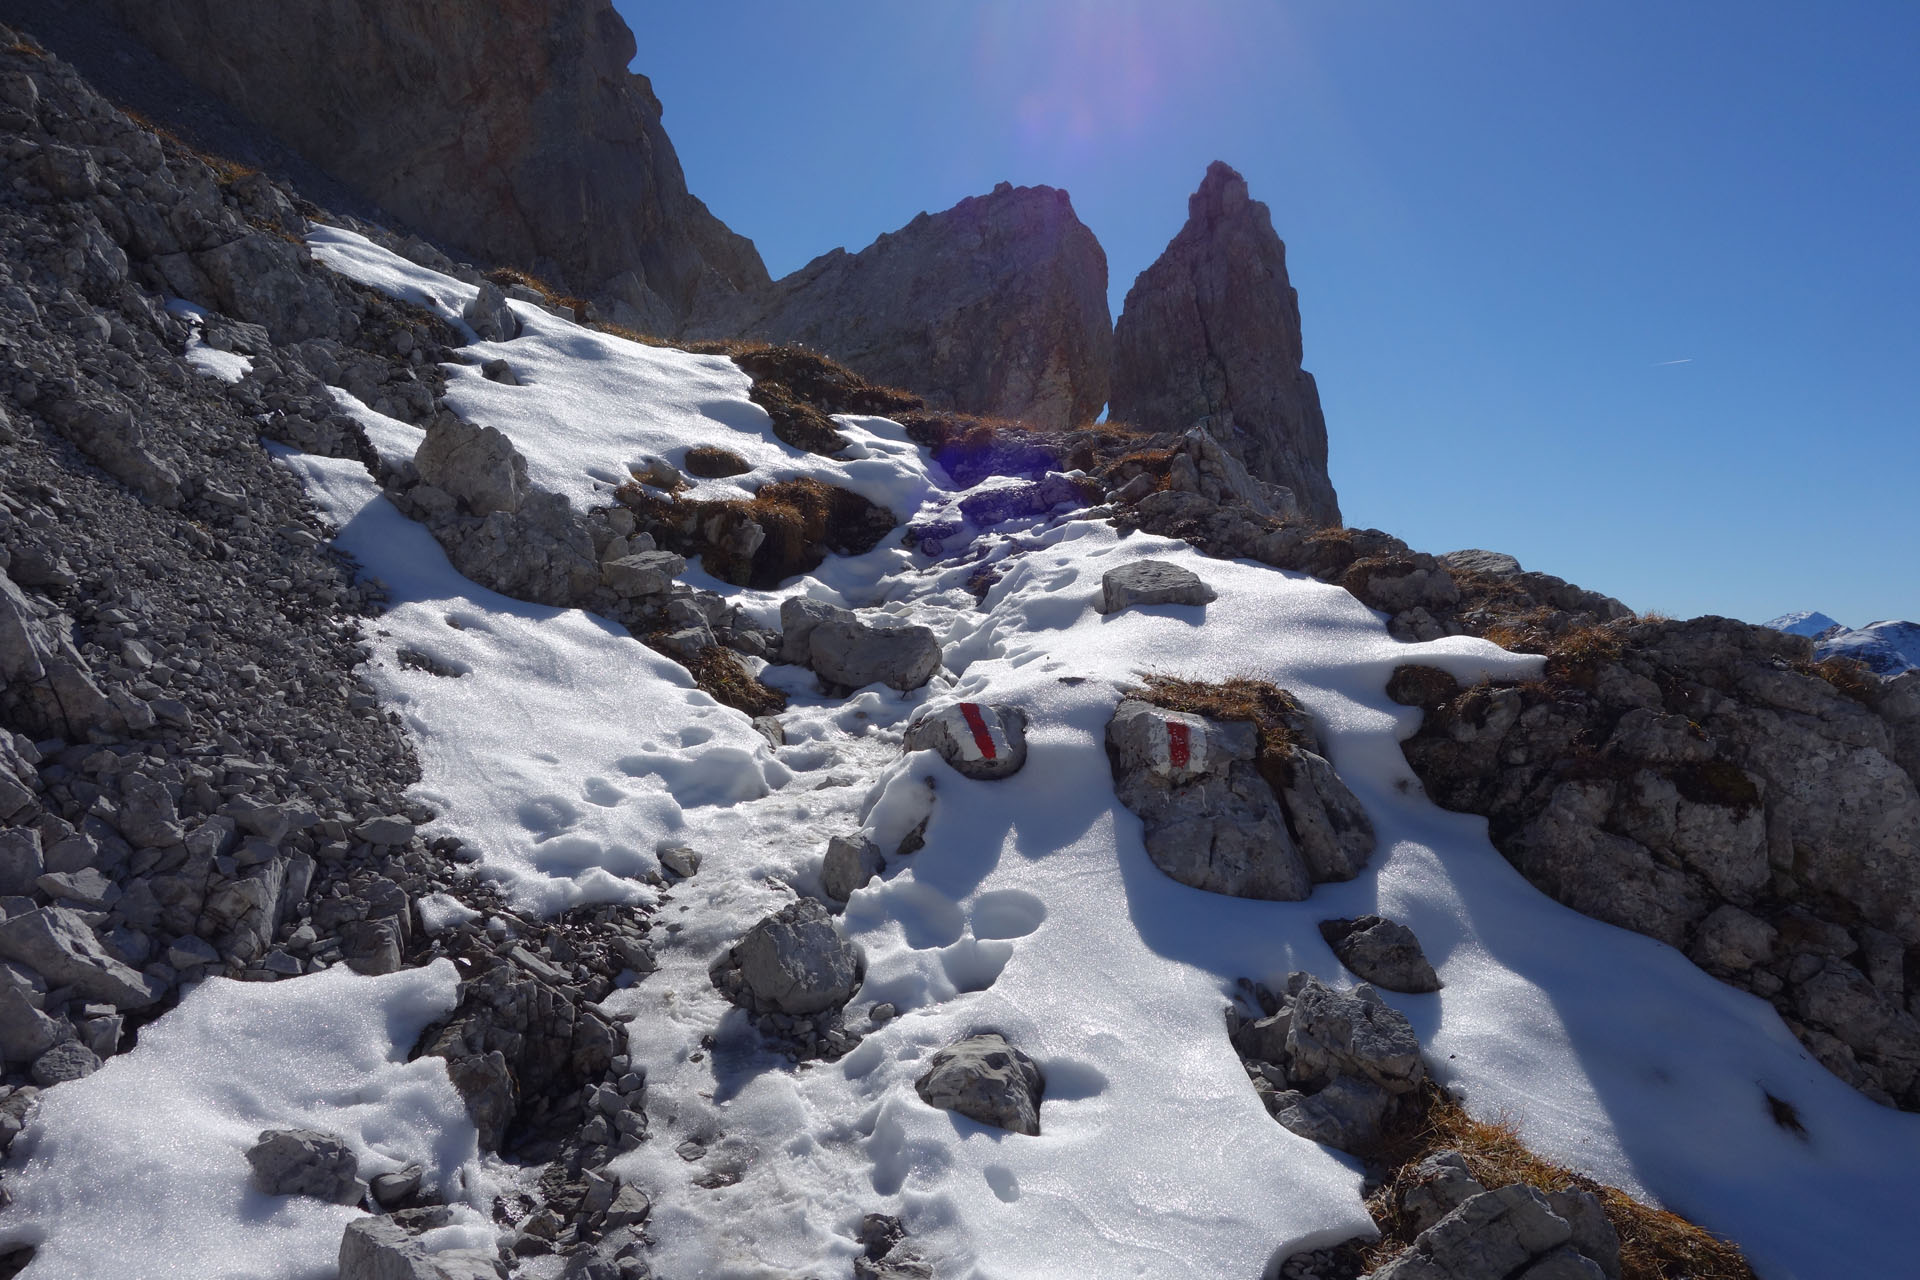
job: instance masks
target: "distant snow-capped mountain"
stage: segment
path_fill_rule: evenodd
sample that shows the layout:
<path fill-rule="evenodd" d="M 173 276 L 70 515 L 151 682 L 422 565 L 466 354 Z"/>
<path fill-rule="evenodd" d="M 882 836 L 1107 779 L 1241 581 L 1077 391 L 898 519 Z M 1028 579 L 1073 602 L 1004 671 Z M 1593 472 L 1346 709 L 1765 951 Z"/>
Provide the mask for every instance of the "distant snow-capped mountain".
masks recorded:
<path fill-rule="evenodd" d="M 1763 624 L 1774 629 L 1813 638 L 1817 658 L 1843 657 L 1859 661 L 1882 676 L 1891 676 L 1920 667 L 1920 624 L 1907 621 L 1882 620 L 1857 629 L 1848 628 L 1819 612 L 1803 611 L 1783 615 Z"/>

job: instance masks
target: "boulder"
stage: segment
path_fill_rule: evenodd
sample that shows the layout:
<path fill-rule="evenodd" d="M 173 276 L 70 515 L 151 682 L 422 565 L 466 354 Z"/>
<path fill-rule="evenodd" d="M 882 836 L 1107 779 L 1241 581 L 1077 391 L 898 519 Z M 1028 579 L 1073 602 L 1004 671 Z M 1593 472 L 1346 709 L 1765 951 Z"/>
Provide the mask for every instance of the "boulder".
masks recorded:
<path fill-rule="evenodd" d="M 981 1123 L 1017 1133 L 1039 1135 L 1039 1110 L 1044 1091 L 1044 1077 L 1037 1064 L 998 1033 L 981 1033 L 934 1053 L 925 1072 L 915 1082 L 916 1093 L 929 1105 L 959 1113 Z"/>
<path fill-rule="evenodd" d="M 1025 711 L 1017 707 L 962 701 L 929 710 L 916 717 L 905 733 L 904 746 L 907 751 L 936 750 L 951 767 L 965 776 L 986 781 L 1010 777 L 1024 766 L 1027 756 Z"/>
<path fill-rule="evenodd" d="M 1258 733 L 1251 724 L 1165 710 L 1131 697 L 1121 702 L 1107 729 L 1107 748 L 1119 800 L 1143 819 L 1147 849 L 1157 866 L 1181 883 L 1234 896 L 1290 901 L 1306 897 L 1313 883 L 1352 878 L 1370 857 L 1376 838 L 1363 808 L 1316 749 L 1310 718 L 1300 711 L 1287 726 L 1294 741 L 1282 759 L 1260 761 Z"/>
<path fill-rule="evenodd" d="M 343 1235 L 338 1256 L 338 1280 L 504 1280 L 508 1272 L 491 1251 L 465 1248 L 433 1248 L 432 1237 L 436 1229 L 453 1225 L 453 1211 L 443 1206 L 362 1217 L 348 1224 Z"/>
<path fill-rule="evenodd" d="M 1401 1194 L 1401 1209 L 1413 1220 L 1416 1232 L 1425 1230 L 1468 1199 L 1483 1193 L 1487 1189 L 1473 1177 L 1463 1155 L 1456 1150 L 1438 1152 L 1423 1159 L 1414 1169 L 1405 1190 Z"/>
<path fill-rule="evenodd" d="M 854 892 L 885 871 L 884 858 L 876 843 L 862 835 L 832 837 L 822 863 L 822 887 L 830 899 L 844 904 Z"/>
<path fill-rule="evenodd" d="M 1253 477 L 1289 490 L 1305 518 L 1331 526 L 1341 522 L 1337 500 L 1327 473 L 1327 434 L 1314 380 L 1303 369 L 1298 300 L 1286 274 L 1285 251 L 1264 204 L 1251 199 L 1244 178 L 1225 164 L 1214 162 L 1189 204 L 1188 223 L 1128 292 L 1115 332 L 1111 418 L 1146 430 L 1184 432 L 1204 420 L 1206 432 L 1240 457 Z"/>
<path fill-rule="evenodd" d="M 722 294 L 687 327 L 688 336 L 760 339 L 822 351 L 874 383 L 912 390 L 936 407 L 1017 419 L 1046 429 L 1062 429 L 1090 424 L 1108 400 L 1112 344 L 1105 255 L 1094 235 L 1076 218 L 1067 193 L 1048 187 L 1014 187 L 1003 182 L 988 195 L 969 198 L 941 214 L 923 214 L 854 255 L 836 248 L 781 280 L 737 299 Z"/>
<path fill-rule="evenodd" d="M 336 1204 L 358 1204 L 366 1190 L 358 1179 L 357 1157 L 340 1138 L 308 1129 L 263 1130 L 256 1144 L 246 1152 L 251 1169 L 250 1182 L 254 1189 L 268 1195 L 281 1196 L 301 1195 Z"/>
<path fill-rule="evenodd" d="M 600 569 L 602 582 L 617 595 L 626 598 L 659 595 L 670 590 L 676 577 L 686 569 L 686 559 L 674 553 L 663 551 L 646 551 L 602 562 Z"/>
<path fill-rule="evenodd" d="M 1567 1221 L 1554 1213 L 1542 1193 L 1520 1183 L 1470 1197 L 1417 1237 L 1413 1245 L 1397 1258 L 1371 1273 L 1370 1280 L 1482 1280 L 1486 1277 L 1534 1275 L 1529 1268 L 1568 1244 L 1573 1232 Z M 1563 1274 L 1583 1277 L 1578 1269 Z"/>
<path fill-rule="evenodd" d="M 924 686 L 941 665 L 942 650 L 931 628 L 899 621 L 885 615 L 860 616 L 853 611 L 801 601 L 811 608 L 799 633 L 804 636 L 804 662 L 829 684 L 852 690 L 879 682 L 904 693 Z M 783 603 L 782 618 L 787 638 L 783 640 L 783 657 L 788 653 L 796 629 L 788 626 L 789 611 Z"/>
<path fill-rule="evenodd" d="M 1122 700 L 1105 733 L 1118 799 L 1142 818 L 1147 852 L 1157 867 L 1184 885 L 1233 896 L 1273 900 L 1304 900 L 1312 884 L 1305 862 L 1288 831 L 1284 810 L 1256 766 L 1257 734 L 1251 725 L 1167 711 L 1135 699 Z"/>
<path fill-rule="evenodd" d="M 484 517 L 495 512 L 518 512 L 530 489 L 526 463 L 509 438 L 496 428 L 471 426 L 450 412 L 441 412 L 433 417 L 415 454 L 414 463 L 422 482 L 434 486 L 460 501 L 471 515 Z"/>
<path fill-rule="evenodd" d="M 506 341 L 517 337 L 521 330 L 521 324 L 501 290 L 489 281 L 482 281 L 474 298 L 463 307 L 461 317 L 483 341 Z M 483 368 L 483 375 L 487 375 L 487 370 Z"/>
<path fill-rule="evenodd" d="M 1142 560 L 1106 572 L 1103 576 L 1101 594 L 1095 608 L 1102 614 L 1112 614 L 1137 605 L 1204 605 L 1216 599 L 1216 593 L 1192 571 L 1167 561 Z"/>
<path fill-rule="evenodd" d="M 43 1088 L 87 1077 L 102 1067 L 101 1058 L 88 1046 L 76 1040 L 66 1040 L 55 1044 L 34 1060 L 29 1074 L 36 1086 Z"/>
<path fill-rule="evenodd" d="M 108 955 L 80 913 L 61 907 L 46 907 L 16 915 L 0 923 L 0 957 L 21 962 L 44 976 L 51 986 L 71 986 L 84 996 L 123 1008 L 143 1008 L 155 1002 L 165 990 L 160 983 Z"/>
<path fill-rule="evenodd" d="M 1314 980 L 1307 981 L 1293 998 L 1287 1043 L 1289 1080 L 1307 1087 L 1347 1076 L 1369 1080 L 1390 1094 L 1410 1093 L 1426 1078 L 1418 1039 L 1405 1015 L 1385 1005 L 1371 988 L 1364 985 L 1343 993 Z"/>
<path fill-rule="evenodd" d="M 1412 931 L 1403 925 L 1371 914 L 1357 918 L 1322 921 L 1318 929 L 1343 964 L 1363 979 L 1378 986 L 1402 993 L 1432 993 L 1443 986 Z"/>
<path fill-rule="evenodd" d="M 321 0 L 295 11 L 261 0 L 236 5 L 209 0 L 112 0 L 109 9 L 175 67 L 284 140 L 316 165 L 401 221 L 478 259 L 509 263 L 536 271 L 556 287 L 600 299 L 620 321 L 667 333 L 702 295 L 765 285 L 768 276 L 750 242 L 733 234 L 691 194 L 661 121 L 662 107 L 645 78 L 629 72 L 637 42 L 609 0 L 516 1 L 451 10 L 430 0 L 400 0 L 370 8 L 344 0 Z"/>
<path fill-rule="evenodd" d="M 859 954 L 844 936 L 825 907 L 812 899 L 800 899 L 760 921 L 730 952 L 738 966 L 745 989 L 759 1010 L 807 1016 L 844 1005 L 859 988 L 863 967 Z"/>

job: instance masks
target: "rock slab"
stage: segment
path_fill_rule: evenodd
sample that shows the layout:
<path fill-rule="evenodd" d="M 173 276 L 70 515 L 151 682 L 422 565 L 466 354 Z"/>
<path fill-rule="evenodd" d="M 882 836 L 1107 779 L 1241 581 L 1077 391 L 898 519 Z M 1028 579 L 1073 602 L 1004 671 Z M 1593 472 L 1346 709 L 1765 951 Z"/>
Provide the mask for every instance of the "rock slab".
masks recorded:
<path fill-rule="evenodd" d="M 1284 245 L 1274 231 L 1267 206 L 1251 199 L 1244 177 L 1216 161 L 1189 202 L 1189 218 L 1183 229 L 1129 290 L 1115 332 L 1111 418 L 1146 430 L 1183 432 L 1205 419 L 1208 432 L 1242 458 L 1253 477 L 1291 490 L 1306 518 L 1321 524 L 1340 524 L 1338 501 L 1328 475 L 1326 428 L 1314 379 L 1303 368 L 1298 296 L 1288 280 Z"/>

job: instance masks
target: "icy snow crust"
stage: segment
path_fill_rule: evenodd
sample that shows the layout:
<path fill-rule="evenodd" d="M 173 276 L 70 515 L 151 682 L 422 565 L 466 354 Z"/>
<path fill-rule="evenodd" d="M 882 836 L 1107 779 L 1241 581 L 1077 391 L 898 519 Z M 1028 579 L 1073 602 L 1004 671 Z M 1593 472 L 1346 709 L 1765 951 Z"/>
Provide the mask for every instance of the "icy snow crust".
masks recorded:
<path fill-rule="evenodd" d="M 317 1280 L 334 1275 L 341 1234 L 362 1210 L 306 1198 L 268 1196 L 250 1189 L 247 1153 L 264 1129 L 310 1128 L 338 1135 L 354 1149 L 363 1179 L 420 1162 L 427 1182 L 466 1213 L 440 1247 L 492 1247 L 495 1232 L 484 1216 L 476 1131 L 439 1058 L 404 1060 L 422 1029 L 455 1007 L 458 979 L 451 964 L 441 960 L 427 968 L 363 978 L 341 968 L 268 985 L 209 978 L 165 1016 L 142 1030 L 138 1045 L 90 1076 L 47 1091 L 13 1150 L 28 1157 L 10 1180 L 6 1236 L 42 1241 L 27 1274 L 35 1280 L 176 1280 Z"/>
<path fill-rule="evenodd" d="M 764 618 L 790 593 L 885 609 L 936 629 L 948 670 L 914 696 L 872 687 L 844 700 L 818 696 L 807 672 L 772 666 L 764 677 L 797 694 L 777 753 L 753 745 L 745 717 L 701 701 L 680 669 L 590 616 L 510 602 L 453 579 L 442 555 L 344 463 L 293 458 L 357 557 L 396 589 L 372 673 L 422 743 L 424 797 L 475 843 L 484 873 L 549 906 L 593 895 L 644 900 L 648 843 L 665 830 L 705 855 L 699 874 L 659 896 L 661 971 L 607 1002 L 635 1025 L 631 1051 L 649 1068 L 655 1136 L 617 1166 L 651 1192 L 661 1274 L 733 1278 L 847 1274 L 862 1212 L 898 1212 L 943 1277 L 1256 1277 L 1272 1259 L 1369 1230 L 1354 1162 L 1290 1134 L 1266 1117 L 1227 1043 L 1220 1012 L 1239 976 L 1276 982 L 1293 967 L 1343 977 L 1315 922 L 1374 910 L 1412 925 L 1447 985 L 1438 995 L 1388 997 L 1413 1020 L 1435 1069 L 1482 1116 L 1510 1115 L 1545 1156 L 1661 1202 L 1737 1240 L 1769 1278 L 1904 1272 L 1910 1265 L 1920 1119 L 1873 1106 L 1812 1062 L 1765 1003 L 1712 980 L 1666 946 L 1568 912 L 1533 889 L 1488 845 L 1482 819 L 1440 811 L 1424 798 L 1397 747 L 1420 717 L 1383 694 L 1396 664 L 1428 662 L 1465 679 L 1529 676 L 1537 662 L 1467 638 L 1401 645 L 1346 591 L 1254 564 L 1208 560 L 1181 545 L 1088 522 L 1052 521 L 982 539 L 976 550 L 1005 574 L 980 605 L 962 588 L 979 561 L 930 563 L 897 547 L 837 561 L 781 592 L 744 592 L 689 572 Z M 1137 820 L 1115 802 L 1101 735 L 1121 689 L 1147 670 L 1205 679 L 1249 674 L 1290 688 L 1317 717 L 1333 762 L 1374 819 L 1381 846 L 1364 874 L 1295 905 L 1234 900 L 1178 886 L 1150 865 Z M 681 355 L 591 337 L 521 307 L 530 336 L 485 350 L 540 373 L 510 401 L 475 396 L 461 410 L 504 431 L 580 502 L 596 469 L 710 440 L 750 454 L 751 421 L 732 397 L 704 423 L 680 415 L 726 372 Z M 881 999 L 902 1010 L 842 1061 L 799 1069 L 774 1056 L 706 980 L 710 960 L 794 892 L 812 892 L 827 837 L 864 827 L 887 848 L 931 809 L 926 846 L 855 896 L 844 918 L 869 967 L 850 1020 Z M 1041 1064 L 1048 1081 L 1038 1138 L 1006 1134 L 921 1104 L 911 1085 L 937 1047 L 980 1028 L 1000 1029 Z M 1021 704 L 1030 717 L 1028 766 L 1005 782 L 969 782 L 929 753 L 899 756 L 903 722 L 923 702 L 957 697 Z M 1148 555 L 1184 564 L 1220 592 L 1215 604 L 1093 612 L 1103 571 Z M 455 313 L 471 290 L 337 233 L 316 248 L 356 276 Z M 678 386 L 661 403 L 621 407 L 622 436 L 548 437 L 540 400 L 586 405 L 612 387 Z M 395 666 L 400 647 L 420 644 L 471 674 L 445 678 Z M 946 477 L 916 460 L 899 487 L 940 502 Z M 1771 1122 L 1763 1090 L 1794 1104 L 1807 1128 L 1804 1140 Z"/>

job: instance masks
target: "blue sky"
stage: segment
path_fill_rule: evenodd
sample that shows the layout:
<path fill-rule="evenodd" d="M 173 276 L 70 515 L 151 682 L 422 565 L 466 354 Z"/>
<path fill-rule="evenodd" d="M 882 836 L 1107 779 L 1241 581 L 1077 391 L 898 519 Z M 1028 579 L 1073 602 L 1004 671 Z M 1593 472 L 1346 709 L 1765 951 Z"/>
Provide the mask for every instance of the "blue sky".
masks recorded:
<path fill-rule="evenodd" d="M 1920 4 L 1870 0 L 1821 7 L 1778 3 L 1500 0 L 1466 3 L 1067 0 L 677 4 L 615 0 L 640 38 L 634 69 L 651 77 L 692 189 L 783 274 L 833 246 L 852 247 L 1003 180 L 1064 187 L 1107 251 L 1113 307 L 1184 222 L 1186 199 L 1213 158 L 1240 168 L 1284 239 L 1329 426 L 1332 475 L 1349 523 L 1383 528 L 1428 551 L 1487 546 L 1650 611 L 1763 618 L 1816 607 L 1851 625 L 1920 612 Z"/>

